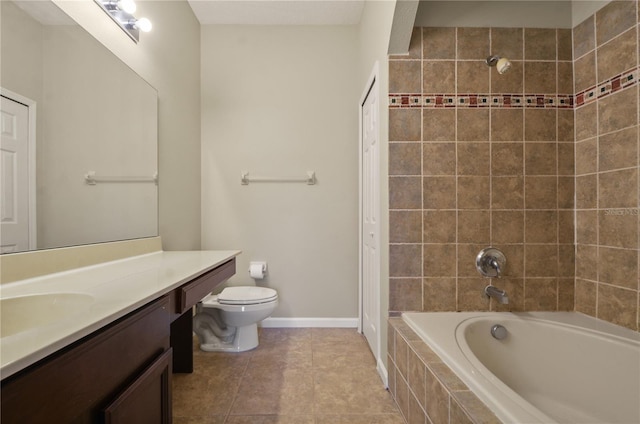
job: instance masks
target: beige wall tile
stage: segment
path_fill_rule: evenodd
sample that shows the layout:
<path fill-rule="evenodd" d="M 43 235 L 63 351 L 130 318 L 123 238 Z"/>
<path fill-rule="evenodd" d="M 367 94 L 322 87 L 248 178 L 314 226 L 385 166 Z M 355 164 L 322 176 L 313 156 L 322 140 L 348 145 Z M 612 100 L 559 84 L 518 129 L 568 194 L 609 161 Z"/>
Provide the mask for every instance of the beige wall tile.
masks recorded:
<path fill-rule="evenodd" d="M 423 209 L 454 209 L 456 206 L 456 177 L 423 177 Z"/>
<path fill-rule="evenodd" d="M 555 110 L 551 109 L 525 109 L 525 129 L 524 133 L 525 137 L 525 141 L 556 141 L 557 137 L 556 135 L 557 115 Z"/>
<path fill-rule="evenodd" d="M 468 59 L 485 60 L 488 55 L 489 49 L 489 28 L 457 28 L 457 59 Z"/>
<path fill-rule="evenodd" d="M 558 291 L 557 293 L 558 286 L 556 278 L 527 278 L 525 281 L 525 310 L 542 311 L 555 311 L 557 307 Z"/>
<path fill-rule="evenodd" d="M 605 81 L 625 71 L 637 67 L 637 52 L 638 50 L 636 28 L 634 27 L 607 43 L 601 46 L 597 50 L 597 73 L 599 81 Z"/>
<path fill-rule="evenodd" d="M 557 206 L 557 177 L 541 176 L 527 176 L 525 179 L 525 209 L 555 209 Z"/>
<path fill-rule="evenodd" d="M 429 244 L 424 245 L 423 264 L 424 264 L 423 273 L 425 277 L 456 277 L 456 246 L 452 244 Z"/>
<path fill-rule="evenodd" d="M 587 280 L 598 281 L 598 249 L 596 246 L 578 245 L 576 249 L 576 277 Z"/>
<path fill-rule="evenodd" d="M 573 70 L 573 62 L 557 62 L 557 93 L 562 94 L 573 95 L 574 91 Z"/>
<path fill-rule="evenodd" d="M 421 93 L 421 61 L 417 60 L 389 60 L 389 93 Z"/>
<path fill-rule="evenodd" d="M 554 211 L 527 211 L 525 217 L 525 241 L 528 243 L 558 243 L 558 218 L 557 211 L 553 210 Z"/>
<path fill-rule="evenodd" d="M 613 214 L 608 214 L 606 210 L 601 210 L 598 216 L 599 240 L 600 245 L 625 248 L 638 249 L 638 217 L 633 213 L 627 213 L 626 210 L 614 210 Z M 623 215 L 618 215 L 614 212 L 623 212 Z"/>
<path fill-rule="evenodd" d="M 561 109 L 557 111 L 557 133 L 558 141 L 571 142 L 575 142 L 575 134 L 574 117 L 575 115 L 573 109 Z"/>
<path fill-rule="evenodd" d="M 422 215 L 421 211 L 407 211 L 391 210 L 389 213 L 389 241 L 392 243 L 422 243 Z"/>
<path fill-rule="evenodd" d="M 491 209 L 522 209 L 524 205 L 524 177 L 520 176 L 510 176 L 508 177 L 492 177 L 491 182 Z"/>
<path fill-rule="evenodd" d="M 600 45 L 608 41 L 635 25 L 637 21 L 636 1 L 630 1 L 626 0 L 618 1 L 612 1 L 601 9 L 595 14 L 596 30 L 596 36 L 597 44 Z"/>
<path fill-rule="evenodd" d="M 423 141 L 456 141 L 456 113 L 455 109 L 423 109 Z M 390 140 L 392 140 L 391 135 L 390 136 Z"/>
<path fill-rule="evenodd" d="M 492 228 L 491 241 L 493 244 L 524 243 L 524 212 L 520 210 L 515 210 L 513 211 L 492 211 Z"/>
<path fill-rule="evenodd" d="M 610 284 L 635 290 L 638 290 L 638 251 L 629 249 L 617 249 L 605 247 L 600 247 L 598 261 L 600 267 L 599 274 L 599 281 Z"/>
<path fill-rule="evenodd" d="M 601 135 L 605 134 L 635 125 L 637 125 L 638 95 L 638 87 L 637 84 L 629 89 L 623 90 L 598 100 L 598 115 L 599 131 Z"/>
<path fill-rule="evenodd" d="M 490 243 L 490 214 L 488 210 L 460 210 L 458 213 L 458 228 L 457 232 L 458 236 L 458 243 Z"/>
<path fill-rule="evenodd" d="M 489 311 L 490 307 L 489 299 L 484 294 L 484 288 L 488 283 L 486 279 L 476 277 L 474 278 L 458 278 L 458 309 L 466 311 Z"/>
<path fill-rule="evenodd" d="M 473 176 L 464 176 L 458 177 L 457 194 L 457 205 L 459 209 L 489 209 L 490 201 L 490 181 L 489 177 Z"/>
<path fill-rule="evenodd" d="M 456 279 L 451 277 L 436 277 L 432 278 L 426 278 L 423 280 L 424 296 L 423 303 L 425 311 L 452 311 L 456 310 Z"/>
<path fill-rule="evenodd" d="M 557 75 L 557 62 L 525 62 L 524 69 L 525 84 L 524 85 L 524 93 L 531 94 L 556 93 L 557 91 L 556 81 Z"/>
<path fill-rule="evenodd" d="M 457 141 L 489 141 L 489 109 L 458 109 L 457 114 Z"/>
<path fill-rule="evenodd" d="M 489 175 L 490 167 L 490 145 L 487 143 L 460 143 L 457 148 L 457 175 L 474 175 L 476 176 Z"/>
<path fill-rule="evenodd" d="M 595 39 L 595 17 L 592 15 L 573 29 L 573 41 L 574 59 L 577 59 L 596 48 Z"/>
<path fill-rule="evenodd" d="M 422 169 L 422 147 L 420 143 L 389 143 L 389 175 L 421 175 Z"/>
<path fill-rule="evenodd" d="M 391 278 L 389 282 L 389 311 L 422 311 L 422 278 Z"/>
<path fill-rule="evenodd" d="M 422 205 L 422 194 L 421 177 L 389 177 L 389 207 L 392 209 L 421 209 Z"/>
<path fill-rule="evenodd" d="M 490 70 L 491 68 L 486 65 L 485 61 L 459 61 L 456 68 L 457 72 L 457 94 L 470 93 L 489 93 L 489 82 Z"/>
<path fill-rule="evenodd" d="M 576 177 L 576 207 L 579 209 L 589 209 L 597 207 L 597 174 L 590 174 Z"/>
<path fill-rule="evenodd" d="M 637 291 L 620 288 L 613 286 L 609 286 L 605 284 L 598 284 L 597 310 L 598 318 L 638 331 L 637 320 Z"/>
<path fill-rule="evenodd" d="M 575 169 L 576 175 L 592 174 L 598 171 L 598 151 L 597 138 L 593 138 L 584 140 L 576 143 L 575 152 Z"/>
<path fill-rule="evenodd" d="M 523 160 L 524 150 L 524 145 L 521 143 L 492 143 L 491 148 L 491 175 L 495 176 L 518 175 L 523 175 L 524 171 L 524 164 Z"/>
<path fill-rule="evenodd" d="M 422 77 L 423 93 L 455 93 L 456 86 L 455 84 L 456 70 L 455 72 L 456 66 L 454 61 L 423 61 L 423 72 Z"/>
<path fill-rule="evenodd" d="M 422 146 L 423 152 L 423 175 L 456 175 L 456 147 L 455 143 L 427 143 Z"/>
<path fill-rule="evenodd" d="M 423 218 L 424 220 L 423 229 L 424 227 L 423 238 L 424 243 L 456 243 L 456 237 L 457 221 L 455 210 L 440 210 L 432 211 L 428 210 L 424 212 Z"/>
<path fill-rule="evenodd" d="M 557 29 L 557 59 L 563 61 L 570 61 L 573 59 L 572 46 L 572 29 Z"/>
<path fill-rule="evenodd" d="M 420 141 L 421 137 L 421 111 L 418 109 L 391 109 L 389 112 L 389 141 Z"/>
<path fill-rule="evenodd" d="M 492 54 L 508 58 L 513 61 L 524 59 L 523 54 L 523 50 L 524 46 L 523 41 L 523 28 L 491 28 L 491 42 Z"/>
<path fill-rule="evenodd" d="M 556 277 L 558 273 L 557 269 L 558 265 L 558 260 L 557 245 L 532 245 L 530 244 L 526 246 L 525 265 L 525 272 L 527 277 Z"/>
<path fill-rule="evenodd" d="M 557 143 L 535 143 L 525 142 L 525 175 L 557 175 Z"/>
<path fill-rule="evenodd" d="M 638 164 L 638 126 L 633 126 L 623 130 L 598 137 L 599 149 L 599 170 L 604 171 L 635 166 Z"/>
<path fill-rule="evenodd" d="M 575 110 L 575 140 L 579 141 L 597 136 L 598 134 L 598 117 L 597 102 L 592 102 Z"/>
<path fill-rule="evenodd" d="M 588 211 L 576 210 L 576 239 L 578 244 L 589 244 L 594 245 L 598 243 L 598 211 L 594 210 L 586 210 Z"/>
<path fill-rule="evenodd" d="M 558 175 L 571 176 L 575 176 L 575 167 L 574 148 L 574 144 L 570 143 L 560 143 L 557 145 L 558 151 Z"/>
<path fill-rule="evenodd" d="M 456 43 L 456 28 L 425 28 L 422 28 L 423 40 L 423 59 L 455 59 Z"/>
<path fill-rule="evenodd" d="M 638 202 L 638 169 L 623 170 L 599 173 L 598 182 L 598 200 L 600 208 L 637 208 Z"/>
<path fill-rule="evenodd" d="M 525 28 L 524 33 L 524 42 L 525 60 L 556 60 L 557 56 L 556 49 L 556 29 L 536 28 Z"/>
<path fill-rule="evenodd" d="M 586 314 L 595 317 L 596 312 L 597 284 L 591 281 L 584 280 L 576 277 L 575 290 L 575 310 Z"/>
<path fill-rule="evenodd" d="M 524 140 L 524 120 L 524 109 L 491 109 L 491 141 L 510 141 L 512 142 Z"/>
<path fill-rule="evenodd" d="M 480 277 L 475 265 L 475 259 L 477 255 L 483 248 L 487 247 L 485 243 L 478 244 L 466 243 L 458 243 L 457 273 L 458 277 L 476 278 Z"/>
<path fill-rule="evenodd" d="M 390 244 L 389 249 L 390 266 L 389 273 L 390 277 L 422 277 L 422 245 L 418 244 Z"/>
<path fill-rule="evenodd" d="M 597 84 L 596 75 L 596 55 L 594 50 L 581 57 L 574 62 L 575 72 L 575 93 L 578 93 L 596 85 Z"/>

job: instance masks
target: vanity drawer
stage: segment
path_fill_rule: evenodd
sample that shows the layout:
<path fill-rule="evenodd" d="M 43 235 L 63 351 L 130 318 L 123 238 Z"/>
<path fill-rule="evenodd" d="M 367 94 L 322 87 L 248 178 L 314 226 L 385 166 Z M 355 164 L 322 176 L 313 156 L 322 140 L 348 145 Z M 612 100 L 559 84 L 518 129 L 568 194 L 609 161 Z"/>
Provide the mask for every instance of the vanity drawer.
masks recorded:
<path fill-rule="evenodd" d="M 186 284 L 178 289 L 177 304 L 177 313 L 181 314 L 190 309 L 207 295 L 212 292 L 215 287 L 222 283 L 235 274 L 236 266 L 236 260 L 234 258 L 229 261 L 206 273 Z"/>

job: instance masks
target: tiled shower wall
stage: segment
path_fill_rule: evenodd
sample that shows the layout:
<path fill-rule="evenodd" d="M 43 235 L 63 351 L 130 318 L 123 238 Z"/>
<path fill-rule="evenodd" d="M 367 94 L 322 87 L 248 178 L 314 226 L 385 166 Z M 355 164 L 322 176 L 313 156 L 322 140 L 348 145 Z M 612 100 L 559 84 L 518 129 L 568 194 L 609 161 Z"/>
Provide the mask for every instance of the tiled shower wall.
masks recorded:
<path fill-rule="evenodd" d="M 576 120 L 576 264 L 575 309 L 580 311 L 636 330 L 640 329 L 638 313 L 639 289 L 638 266 L 639 260 L 639 213 L 638 176 L 639 172 L 638 143 L 638 21 L 637 1 L 621 1 L 611 3 L 574 29 L 575 82 L 576 100 L 575 116 Z"/>
<path fill-rule="evenodd" d="M 415 28 L 409 55 L 390 57 L 389 188 L 390 206 L 390 314 L 405 311 L 533 310 L 577 310 L 638 330 L 639 289 L 638 272 L 638 87 L 636 83 L 638 59 L 637 1 L 613 2 L 574 29 L 484 28 Z M 475 270 L 475 255 L 490 244 L 504 251 L 508 262 L 504 277 L 494 283 L 507 291 L 511 302 L 505 306 L 489 302 L 481 293 L 487 282 Z M 502 76 L 483 62 L 490 53 L 511 58 L 513 68 Z"/>
<path fill-rule="evenodd" d="M 573 310 L 574 261 L 573 246 L 573 162 L 572 57 L 571 30 L 506 28 L 416 28 L 409 57 L 391 57 L 390 64 L 390 302 L 390 311 L 555 310 Z M 509 293 L 509 304 L 503 306 L 487 300 L 482 292 L 488 282 L 474 269 L 477 252 L 488 246 L 498 247 L 505 253 L 508 263 L 503 275 L 495 284 Z M 512 69 L 501 76 L 484 61 L 490 53 L 511 58 Z"/>

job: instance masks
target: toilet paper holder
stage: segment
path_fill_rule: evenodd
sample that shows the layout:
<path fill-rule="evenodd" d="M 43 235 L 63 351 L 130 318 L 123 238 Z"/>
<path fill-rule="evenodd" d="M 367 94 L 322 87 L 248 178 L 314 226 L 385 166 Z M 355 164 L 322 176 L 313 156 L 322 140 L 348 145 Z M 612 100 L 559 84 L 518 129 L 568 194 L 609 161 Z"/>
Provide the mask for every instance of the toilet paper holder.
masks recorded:
<path fill-rule="evenodd" d="M 252 261 L 250 263 L 248 271 L 251 277 L 251 278 L 258 279 L 263 279 L 267 272 L 267 263 L 262 261 Z"/>

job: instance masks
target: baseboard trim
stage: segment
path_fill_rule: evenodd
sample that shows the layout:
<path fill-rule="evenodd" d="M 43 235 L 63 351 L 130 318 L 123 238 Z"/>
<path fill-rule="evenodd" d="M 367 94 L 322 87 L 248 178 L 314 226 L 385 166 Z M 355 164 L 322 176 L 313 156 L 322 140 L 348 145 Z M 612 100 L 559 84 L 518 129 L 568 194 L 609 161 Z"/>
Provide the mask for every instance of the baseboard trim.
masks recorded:
<path fill-rule="evenodd" d="M 266 328 L 358 328 L 358 318 L 283 318 L 271 317 L 262 321 L 259 326 Z"/>

